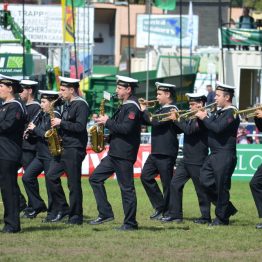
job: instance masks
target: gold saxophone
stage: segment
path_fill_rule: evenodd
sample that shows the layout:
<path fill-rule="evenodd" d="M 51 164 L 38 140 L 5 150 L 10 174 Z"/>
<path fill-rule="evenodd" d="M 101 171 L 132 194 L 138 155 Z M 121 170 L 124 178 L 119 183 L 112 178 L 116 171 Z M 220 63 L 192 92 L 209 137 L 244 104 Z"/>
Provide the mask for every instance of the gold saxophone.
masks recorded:
<path fill-rule="evenodd" d="M 91 126 L 88 131 L 88 132 L 90 135 L 90 141 L 91 147 L 94 152 L 99 153 L 103 151 L 105 147 L 104 136 L 104 125 L 99 124 L 98 126 L 97 124 L 92 126 Z M 104 115 L 105 111 L 105 99 L 102 99 L 100 106 L 100 110 L 99 115 Z"/>
<path fill-rule="evenodd" d="M 45 135 L 44 135 L 48 143 L 48 147 L 51 155 L 57 157 L 55 156 L 60 156 L 63 150 L 62 145 L 62 140 L 61 138 L 58 134 L 58 132 L 57 128 L 52 128 L 45 132 Z M 55 103 L 56 103 L 62 98 L 59 98 L 51 102 L 49 113 L 50 117 L 51 120 L 55 118 L 55 115 L 54 111 Z"/>

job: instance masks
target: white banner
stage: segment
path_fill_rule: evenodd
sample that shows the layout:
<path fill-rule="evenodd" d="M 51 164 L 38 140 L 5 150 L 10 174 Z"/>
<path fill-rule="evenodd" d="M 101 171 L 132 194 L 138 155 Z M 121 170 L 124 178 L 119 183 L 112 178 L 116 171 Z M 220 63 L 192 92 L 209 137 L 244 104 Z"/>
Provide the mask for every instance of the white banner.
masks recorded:
<path fill-rule="evenodd" d="M 149 15 L 137 15 L 137 37 L 136 35 L 137 42 L 137 47 L 144 47 L 149 45 L 158 46 L 180 46 L 180 33 L 181 29 L 180 22 L 180 15 L 151 15 L 149 19 Z M 198 46 L 198 24 L 199 26 L 198 16 L 193 15 L 193 22 L 190 36 L 188 33 L 188 24 L 189 19 L 188 15 L 183 15 L 181 19 L 182 19 L 182 47 L 189 47 L 191 43 L 191 38 L 193 34 L 192 46 Z M 150 30 L 150 43 L 148 43 L 148 33 Z"/>
<path fill-rule="evenodd" d="M 28 39 L 32 42 L 47 43 L 63 43 L 62 28 L 62 9 L 60 5 L 25 5 L 25 13 L 24 17 L 25 27 L 25 34 Z M 78 43 L 85 43 L 89 42 L 91 45 L 93 42 L 94 16 L 94 8 L 76 8 L 76 18 L 75 16 L 76 31 L 75 35 Z M 17 24 L 22 28 L 22 20 L 23 18 L 22 5 L 8 5 L 8 10 L 11 11 L 11 14 Z M 0 27 L 0 40 L 10 40 L 14 39 L 14 38 L 11 32 Z M 0 8 L 3 11 L 3 6 L 1 3 Z M 88 16 L 89 18 L 89 26 L 88 23 Z"/>

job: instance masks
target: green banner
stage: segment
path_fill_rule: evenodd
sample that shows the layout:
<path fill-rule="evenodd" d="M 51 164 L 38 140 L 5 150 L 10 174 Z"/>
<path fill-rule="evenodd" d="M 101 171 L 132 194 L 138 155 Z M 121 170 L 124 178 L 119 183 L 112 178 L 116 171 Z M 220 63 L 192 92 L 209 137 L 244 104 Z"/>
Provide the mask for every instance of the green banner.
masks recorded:
<path fill-rule="evenodd" d="M 155 6 L 164 10 L 175 10 L 176 6 L 176 0 L 155 0 Z"/>
<path fill-rule="evenodd" d="M 236 45 L 240 45 L 249 46 L 247 45 L 256 46 L 262 46 L 262 30 L 254 29 L 238 29 L 226 28 L 222 28 L 222 44 L 223 46 Z"/>
<path fill-rule="evenodd" d="M 2 74 L 12 76 L 19 76 L 23 75 L 23 54 L 0 54 L 0 74 Z M 33 59 L 31 54 L 25 54 L 25 70 L 24 75 L 28 76 L 32 75 L 33 69 Z"/>
<path fill-rule="evenodd" d="M 262 148 L 260 144 L 238 144 L 237 147 L 237 159 L 238 157 L 237 165 L 234 171 L 233 177 L 235 177 L 239 179 L 249 179 L 253 176 L 256 171 L 258 166 L 262 164 Z"/>

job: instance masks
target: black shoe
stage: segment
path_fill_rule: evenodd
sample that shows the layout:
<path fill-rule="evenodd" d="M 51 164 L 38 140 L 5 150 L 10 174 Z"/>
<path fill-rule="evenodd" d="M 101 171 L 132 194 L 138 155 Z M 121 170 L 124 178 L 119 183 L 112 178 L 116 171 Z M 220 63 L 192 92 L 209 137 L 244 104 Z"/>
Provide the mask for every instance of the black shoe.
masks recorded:
<path fill-rule="evenodd" d="M 230 213 L 230 216 L 234 216 L 238 211 L 235 207 L 233 207 Z"/>
<path fill-rule="evenodd" d="M 17 233 L 21 231 L 20 227 L 19 229 L 13 229 L 12 227 L 8 226 L 4 226 L 4 228 L 0 231 L 3 233 Z"/>
<path fill-rule="evenodd" d="M 50 222 L 58 222 L 62 220 L 63 220 L 64 217 L 68 216 L 68 212 L 59 211 L 55 217 L 50 220 Z"/>
<path fill-rule="evenodd" d="M 24 217 L 32 219 L 36 217 L 37 217 L 38 214 L 42 212 L 46 212 L 47 210 L 47 209 L 45 206 L 44 208 L 38 209 L 37 210 L 29 211 L 25 212 L 25 216 Z"/>
<path fill-rule="evenodd" d="M 115 228 L 116 230 L 121 231 L 131 231 L 138 230 L 138 225 L 133 225 L 123 224 L 122 226 Z"/>
<path fill-rule="evenodd" d="M 215 226 L 225 226 L 229 225 L 229 220 L 223 221 L 222 221 L 218 218 L 216 218 L 212 221 L 213 222 L 208 225 L 212 227 Z"/>
<path fill-rule="evenodd" d="M 262 223 L 258 223 L 256 226 L 256 229 L 262 229 Z"/>
<path fill-rule="evenodd" d="M 158 210 L 156 209 L 154 213 L 150 216 L 150 219 L 154 220 L 158 220 L 162 218 L 162 215 L 163 211 L 162 210 Z"/>
<path fill-rule="evenodd" d="M 42 223 L 50 223 L 52 219 L 54 219 L 57 215 L 57 213 L 48 213 L 46 217 L 42 220 Z"/>
<path fill-rule="evenodd" d="M 68 221 L 65 222 L 66 224 L 71 225 L 82 225 L 83 223 L 83 217 L 81 216 L 74 216 L 70 218 L 69 217 Z"/>
<path fill-rule="evenodd" d="M 35 210 L 31 207 L 27 207 L 21 211 L 20 212 L 20 218 L 26 218 L 27 217 L 27 213 L 32 212 Z"/>
<path fill-rule="evenodd" d="M 106 217 L 108 218 L 97 217 L 96 219 L 89 222 L 89 224 L 93 225 L 97 225 L 107 222 L 114 220 L 114 217 Z"/>
<path fill-rule="evenodd" d="M 207 224 L 211 223 L 211 219 L 210 218 L 206 218 L 200 217 L 201 218 L 194 219 L 193 222 L 197 224 Z"/>
<path fill-rule="evenodd" d="M 168 223 L 169 222 L 182 223 L 183 221 L 183 219 L 173 217 L 169 216 L 165 216 L 167 217 L 162 217 L 161 222 Z"/>

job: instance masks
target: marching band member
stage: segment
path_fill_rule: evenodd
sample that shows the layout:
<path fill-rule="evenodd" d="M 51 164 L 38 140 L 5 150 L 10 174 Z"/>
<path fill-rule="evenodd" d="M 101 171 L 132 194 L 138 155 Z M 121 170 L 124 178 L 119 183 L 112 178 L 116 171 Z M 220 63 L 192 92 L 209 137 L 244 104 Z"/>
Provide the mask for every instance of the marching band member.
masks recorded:
<path fill-rule="evenodd" d="M 232 104 L 232 100 L 234 95 L 234 91 L 235 87 L 230 86 L 217 82 L 215 100 L 219 109 L 216 113 L 209 117 L 207 116 L 207 112 L 199 110 L 196 114 L 197 117 L 202 120 L 205 126 L 208 130 L 208 144 L 211 152 L 204 162 L 200 172 L 200 182 L 203 186 L 210 201 L 216 206 L 215 211 L 216 217 L 210 225 L 213 226 L 228 225 L 230 216 L 236 214 L 237 210 L 230 201 L 230 195 L 229 191 L 231 187 L 231 178 L 237 162 L 236 149 L 236 142 L 237 132 L 240 121 L 239 116 L 235 117 L 234 113 L 236 109 Z"/>
<path fill-rule="evenodd" d="M 205 193 L 201 187 L 199 182 L 200 170 L 204 161 L 208 154 L 207 134 L 207 130 L 201 120 L 194 118 L 194 119 L 175 121 L 175 123 L 184 133 L 183 154 L 183 158 L 179 163 L 171 182 L 168 216 L 162 218 L 161 222 L 182 222 L 183 218 L 183 209 L 182 207 L 183 191 L 185 185 L 190 178 L 192 179 L 197 195 L 201 214 L 200 218 L 194 220 L 195 223 L 202 224 L 209 223 L 211 222 L 210 213 L 210 203 Z M 205 105 L 206 100 L 206 96 L 202 94 L 186 93 L 189 100 L 189 106 L 191 111 L 197 110 Z M 175 118 L 172 120 L 176 120 L 176 114 Z"/>
<path fill-rule="evenodd" d="M 52 198 L 54 209 L 58 212 L 55 218 L 51 219 L 50 222 L 56 222 L 62 220 L 65 216 L 69 215 L 68 224 L 82 225 L 83 221 L 83 199 L 81 183 L 81 166 L 86 154 L 86 149 L 88 138 L 86 127 L 89 114 L 89 106 L 85 100 L 78 96 L 79 86 L 79 80 L 65 77 L 59 77 L 60 81 L 60 94 L 64 101 L 66 101 L 62 114 L 62 118 L 57 118 L 51 119 L 51 127 L 60 129 L 62 140 L 63 151 L 60 157 L 52 159 L 49 170 L 46 176 L 49 185 L 51 198 Z M 64 193 L 60 183 L 60 177 L 65 171 L 68 177 L 69 197 L 69 211 L 68 211 Z"/>
<path fill-rule="evenodd" d="M 112 208 L 107 199 L 107 195 L 104 185 L 105 180 L 108 179 L 115 171 L 121 191 L 124 212 L 125 216 L 123 225 L 116 229 L 123 230 L 134 230 L 138 229 L 138 224 L 136 220 L 136 216 L 137 202 L 133 175 L 133 166 L 136 160 L 140 142 L 140 134 L 141 126 L 140 121 L 141 115 L 140 106 L 137 99 L 134 95 L 135 89 L 137 86 L 138 80 L 132 78 L 121 76 L 117 76 L 117 84 L 116 91 L 119 101 L 120 99 L 123 103 L 114 114 L 111 119 L 106 115 L 98 117 L 97 122 L 105 125 L 105 126 L 110 132 L 110 142 L 108 154 L 100 163 L 96 168 L 89 180 L 91 187 L 92 187 L 97 204 L 98 212 L 99 212 L 98 217 L 90 222 L 91 225 L 98 225 L 113 220 L 114 216 Z"/>
<path fill-rule="evenodd" d="M 26 116 L 26 112 L 24 107 L 19 101 L 15 99 L 15 94 L 22 92 L 23 90 L 19 83 L 20 81 L 14 78 L 1 75 L 0 78 L 0 97 L 3 101 L 3 102 L 0 108 L 0 186 L 4 209 L 4 219 L 3 217 L 4 226 L 1 232 L 8 233 L 15 233 L 20 231 L 19 204 L 19 194 L 17 180 L 17 172 L 21 163 L 22 151 L 22 141 Z"/>
<path fill-rule="evenodd" d="M 150 122 L 150 115 L 144 106 L 142 104 L 142 110 L 145 109 L 143 116 L 146 123 L 152 126 L 151 139 L 151 153 L 144 164 L 141 175 L 141 180 L 147 194 L 152 205 L 155 210 L 149 219 L 159 219 L 165 214 L 168 209 L 170 189 L 170 185 L 178 152 L 178 142 L 177 135 L 181 131 L 170 121 L 160 122 L 154 119 Z M 174 102 L 175 94 L 175 86 L 170 84 L 156 82 L 157 94 L 157 100 L 161 106 L 159 110 L 156 111 L 156 114 L 166 113 L 173 109 L 179 111 Z M 163 187 L 163 195 L 160 190 L 155 178 L 159 173 Z"/>
<path fill-rule="evenodd" d="M 259 218 L 262 219 L 262 165 L 260 165 L 254 175 L 250 182 L 250 187 L 255 203 L 258 213 Z M 262 110 L 257 110 L 256 112 L 257 114 L 255 118 L 254 116 L 255 123 L 260 132 L 262 132 Z M 257 230 L 258 229 L 262 229 L 262 221 L 256 225 Z"/>
<path fill-rule="evenodd" d="M 46 130 L 50 130 L 51 126 L 51 121 L 49 113 L 51 109 L 51 102 L 55 101 L 59 96 L 58 92 L 54 91 L 44 90 L 39 90 L 42 110 L 39 114 L 38 119 L 34 123 L 30 122 L 27 129 L 29 130 L 31 136 L 36 137 L 36 156 L 25 170 L 24 174 L 22 178 L 24 185 L 29 200 L 30 206 L 30 210 L 25 211 L 25 217 L 30 218 L 35 218 L 39 213 L 47 211 L 46 205 L 44 201 L 41 197 L 39 191 L 39 186 L 38 182 L 37 177 L 43 170 L 46 175 L 49 169 L 52 157 L 49 151 L 47 141 L 45 137 Z M 47 222 L 55 217 L 56 213 L 52 211 L 53 207 L 52 199 L 49 192 L 49 187 L 48 180 L 46 180 L 46 185 L 48 200 L 48 213 L 47 217 L 42 222 Z M 61 113 L 55 110 L 55 117 L 61 118 Z"/>
<path fill-rule="evenodd" d="M 25 129 L 26 130 L 28 125 L 39 111 L 40 110 L 40 106 L 39 102 L 35 100 L 35 95 L 37 90 L 38 84 L 38 82 L 30 80 L 21 80 L 20 84 L 23 88 L 23 92 L 19 94 L 20 98 L 25 104 L 25 105 L 27 112 L 27 123 Z M 24 137 L 22 147 L 23 150 L 22 155 L 22 166 L 24 171 L 27 167 L 35 157 L 36 155 L 36 143 L 37 142 L 32 139 L 26 139 L 24 135 Z M 21 215 L 24 216 L 26 215 L 27 210 L 30 210 L 31 205 L 30 201 L 27 208 L 26 200 L 20 191 L 20 211 L 24 211 L 25 212 Z"/>

